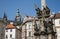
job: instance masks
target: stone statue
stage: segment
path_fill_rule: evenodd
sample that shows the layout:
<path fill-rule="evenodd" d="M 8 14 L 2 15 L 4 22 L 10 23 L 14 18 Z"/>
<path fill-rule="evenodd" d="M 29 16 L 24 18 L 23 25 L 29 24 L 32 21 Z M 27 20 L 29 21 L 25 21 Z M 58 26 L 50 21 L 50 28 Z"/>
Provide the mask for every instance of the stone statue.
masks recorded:
<path fill-rule="evenodd" d="M 47 33 L 52 33 L 53 31 L 53 24 L 50 20 L 49 22 L 45 21 L 44 20 L 44 25 Z"/>

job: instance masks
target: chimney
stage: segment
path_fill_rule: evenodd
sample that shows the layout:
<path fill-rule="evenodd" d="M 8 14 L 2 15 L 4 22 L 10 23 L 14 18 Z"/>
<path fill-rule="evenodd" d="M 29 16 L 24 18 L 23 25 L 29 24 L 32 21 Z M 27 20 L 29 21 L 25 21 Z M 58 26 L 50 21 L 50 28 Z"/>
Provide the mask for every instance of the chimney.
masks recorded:
<path fill-rule="evenodd" d="M 13 22 L 10 22 L 10 24 L 13 24 Z"/>

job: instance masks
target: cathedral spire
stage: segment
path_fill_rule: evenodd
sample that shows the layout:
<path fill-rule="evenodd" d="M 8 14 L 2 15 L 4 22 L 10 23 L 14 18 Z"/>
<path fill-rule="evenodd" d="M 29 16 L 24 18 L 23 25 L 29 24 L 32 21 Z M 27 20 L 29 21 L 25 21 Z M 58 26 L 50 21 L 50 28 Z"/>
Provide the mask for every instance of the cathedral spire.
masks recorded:
<path fill-rule="evenodd" d="M 6 24 L 7 20 L 7 17 L 5 11 L 4 13 L 3 20 Z"/>
<path fill-rule="evenodd" d="M 4 14 L 3 18 L 7 18 L 5 11 Z"/>

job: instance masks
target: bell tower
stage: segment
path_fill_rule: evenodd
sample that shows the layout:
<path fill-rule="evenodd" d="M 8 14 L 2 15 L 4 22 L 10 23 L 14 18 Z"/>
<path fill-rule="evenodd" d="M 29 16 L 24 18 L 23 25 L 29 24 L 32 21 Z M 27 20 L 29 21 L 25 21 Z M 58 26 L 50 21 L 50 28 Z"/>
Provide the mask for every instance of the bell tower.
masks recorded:
<path fill-rule="evenodd" d="M 19 25 L 21 22 L 21 18 L 20 13 L 18 8 L 17 11 L 15 18 L 16 25 Z"/>

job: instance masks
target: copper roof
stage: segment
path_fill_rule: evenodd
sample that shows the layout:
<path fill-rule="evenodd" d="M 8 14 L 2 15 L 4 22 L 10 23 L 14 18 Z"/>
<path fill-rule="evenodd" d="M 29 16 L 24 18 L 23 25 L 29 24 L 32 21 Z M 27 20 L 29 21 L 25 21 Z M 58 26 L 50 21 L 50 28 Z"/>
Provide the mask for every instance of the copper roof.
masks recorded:
<path fill-rule="evenodd" d="M 16 27 L 12 24 L 8 24 L 6 27 L 6 29 L 12 29 Z"/>

